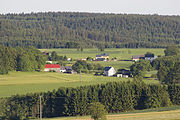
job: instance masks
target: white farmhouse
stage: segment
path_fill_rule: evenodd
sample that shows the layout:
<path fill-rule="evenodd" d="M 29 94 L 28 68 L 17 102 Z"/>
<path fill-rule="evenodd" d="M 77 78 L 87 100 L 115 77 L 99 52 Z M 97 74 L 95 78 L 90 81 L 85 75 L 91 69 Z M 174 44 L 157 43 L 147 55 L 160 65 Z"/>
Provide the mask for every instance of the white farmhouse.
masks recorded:
<path fill-rule="evenodd" d="M 104 75 L 107 76 L 112 76 L 116 74 L 116 71 L 113 67 L 109 66 L 110 67 L 105 67 L 104 70 Z"/>

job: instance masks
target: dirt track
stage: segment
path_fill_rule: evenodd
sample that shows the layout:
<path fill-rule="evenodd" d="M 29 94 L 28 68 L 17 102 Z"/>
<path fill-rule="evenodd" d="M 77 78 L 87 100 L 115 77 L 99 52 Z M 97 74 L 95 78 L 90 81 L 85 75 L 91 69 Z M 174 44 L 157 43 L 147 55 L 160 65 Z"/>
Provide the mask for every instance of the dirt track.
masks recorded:
<path fill-rule="evenodd" d="M 159 112 L 155 112 L 139 113 L 135 113 L 125 114 L 109 115 L 107 117 L 108 119 L 106 120 L 180 120 L 180 110 L 174 110 L 172 111 L 167 111 Z M 78 119 L 72 119 L 75 120 L 94 120 L 92 119 L 82 119 L 76 118 Z"/>
<path fill-rule="evenodd" d="M 111 115 L 106 116 L 108 117 L 108 120 L 160 120 L 158 119 L 165 120 L 177 120 L 175 119 L 179 120 L 178 119 L 180 120 L 180 110 L 176 110 L 174 111 L 155 112 L 141 113 L 123 114 Z"/>

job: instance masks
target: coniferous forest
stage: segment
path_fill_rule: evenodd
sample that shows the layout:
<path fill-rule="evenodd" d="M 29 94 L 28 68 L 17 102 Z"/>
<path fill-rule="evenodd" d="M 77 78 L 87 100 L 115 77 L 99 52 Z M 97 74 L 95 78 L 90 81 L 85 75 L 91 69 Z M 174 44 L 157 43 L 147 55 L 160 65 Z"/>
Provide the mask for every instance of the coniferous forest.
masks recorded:
<path fill-rule="evenodd" d="M 47 13 L 14 14 L 10 14 L 0 15 L 0 44 L 13 47 L 18 46 L 22 47 L 27 46 L 33 46 L 39 48 L 75 48 L 83 46 L 86 47 L 99 47 L 103 46 L 107 48 L 145 48 L 156 48 L 165 47 L 168 45 L 176 45 L 180 46 L 180 16 L 171 16 L 149 15 L 138 15 L 116 14 L 110 14 L 88 13 L 52 12 L 45 12 Z"/>

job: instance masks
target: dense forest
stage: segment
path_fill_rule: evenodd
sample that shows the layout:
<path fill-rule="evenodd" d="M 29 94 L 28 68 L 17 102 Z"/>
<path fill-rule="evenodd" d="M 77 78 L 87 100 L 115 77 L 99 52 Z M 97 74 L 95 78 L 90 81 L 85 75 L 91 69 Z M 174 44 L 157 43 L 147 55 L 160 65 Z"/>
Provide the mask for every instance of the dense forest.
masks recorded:
<path fill-rule="evenodd" d="M 44 68 L 45 62 L 47 59 L 47 57 L 41 52 L 37 49 L 32 47 L 28 47 L 24 48 L 18 47 L 14 48 L 10 47 L 0 46 L 0 75 L 3 74 L 8 74 L 8 71 L 25 71 L 23 72 L 32 71 L 40 71 Z"/>
<path fill-rule="evenodd" d="M 0 15 L 0 44 L 13 47 L 18 46 L 33 46 L 39 48 L 67 48 L 94 47 L 99 47 L 112 48 L 110 47 L 119 48 L 123 47 L 126 48 L 142 48 L 140 47 L 149 48 L 154 48 L 165 47 L 168 45 L 176 45 L 180 46 L 180 16 L 171 16 L 149 15 L 138 15 L 116 14 L 109 14 L 87 13 L 49 12 L 44 13 L 16 14 L 10 14 Z"/>

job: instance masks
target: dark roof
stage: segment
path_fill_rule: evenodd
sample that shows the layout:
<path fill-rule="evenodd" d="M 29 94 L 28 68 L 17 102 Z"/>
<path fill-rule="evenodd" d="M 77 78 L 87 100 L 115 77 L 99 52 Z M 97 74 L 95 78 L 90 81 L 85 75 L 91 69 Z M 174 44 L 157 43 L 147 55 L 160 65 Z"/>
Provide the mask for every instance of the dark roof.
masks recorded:
<path fill-rule="evenodd" d="M 134 59 L 138 59 L 146 56 L 144 55 L 133 55 L 132 58 Z"/>
<path fill-rule="evenodd" d="M 154 54 L 145 54 L 145 57 L 149 57 L 154 58 Z"/>
<path fill-rule="evenodd" d="M 109 56 L 109 54 L 108 53 L 105 53 L 101 54 L 101 56 Z"/>
<path fill-rule="evenodd" d="M 108 66 L 110 67 L 106 67 L 105 66 L 104 71 L 108 71 L 113 67 Z"/>
<path fill-rule="evenodd" d="M 118 74 L 129 75 L 131 74 L 131 71 L 129 70 L 123 69 L 119 69 L 118 72 Z"/>
<path fill-rule="evenodd" d="M 96 57 L 101 57 L 101 55 L 96 55 Z"/>
<path fill-rule="evenodd" d="M 104 53 L 100 55 L 96 55 L 96 57 L 106 56 L 110 56 L 109 55 L 108 53 Z"/>
<path fill-rule="evenodd" d="M 97 61 L 103 61 L 107 59 L 104 58 L 97 58 Z"/>
<path fill-rule="evenodd" d="M 69 66 L 64 66 L 64 67 L 66 70 L 71 69 L 73 69 Z"/>

